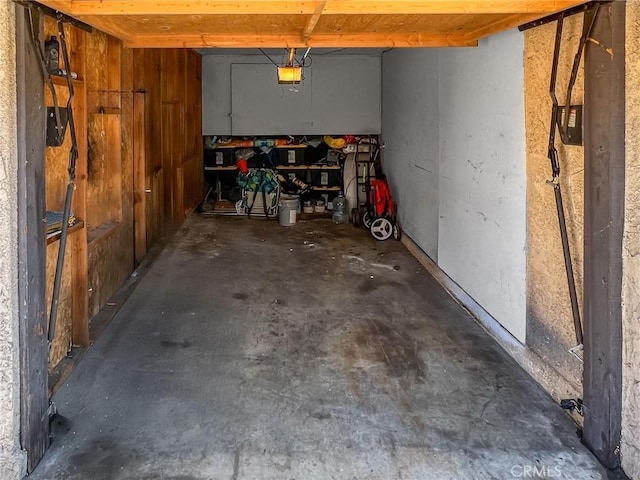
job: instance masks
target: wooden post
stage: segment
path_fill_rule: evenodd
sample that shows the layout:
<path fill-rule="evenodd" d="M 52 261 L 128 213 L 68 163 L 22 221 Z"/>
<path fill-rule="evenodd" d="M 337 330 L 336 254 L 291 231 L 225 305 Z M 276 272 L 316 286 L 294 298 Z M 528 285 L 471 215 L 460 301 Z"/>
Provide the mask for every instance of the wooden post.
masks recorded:
<path fill-rule="evenodd" d="M 621 434 L 622 382 L 622 314 L 621 310 L 622 260 L 622 243 L 624 220 L 625 155 L 625 2 L 614 2 L 601 7 L 586 49 L 585 69 L 585 219 L 584 316 L 584 398 L 585 406 L 584 441 L 602 463 L 612 469 L 620 466 L 619 447 Z"/>
<path fill-rule="evenodd" d="M 145 143 L 145 94 L 141 92 L 135 92 L 133 95 L 133 128 L 132 137 L 133 141 L 134 195 L 134 248 L 136 264 L 140 264 L 147 252 L 146 215 L 146 182 L 145 178 L 146 172 Z"/>
<path fill-rule="evenodd" d="M 44 217 L 45 209 L 45 117 L 43 113 L 44 97 L 43 82 L 36 55 L 30 44 L 30 36 L 25 9 L 18 7 L 16 11 L 16 34 L 18 121 L 18 238 L 21 386 L 20 392 L 21 406 L 21 444 L 28 457 L 28 472 L 32 471 L 41 459 L 49 445 L 48 390 L 48 360 L 46 298 L 46 246 Z M 42 23 L 35 25 L 40 35 Z"/>
<path fill-rule="evenodd" d="M 72 277 L 72 342 L 74 346 L 86 347 L 90 345 L 88 299 L 88 262 L 87 231 L 86 226 L 70 237 L 70 241 Z M 74 194 L 73 211 L 78 218 L 86 221 L 87 159 L 88 144 L 87 131 L 87 90 L 85 82 L 76 82 L 73 106 L 79 156 L 76 169 L 76 190 Z M 85 57 L 86 33 L 77 29 L 73 29 L 73 41 L 71 46 L 72 64 L 74 70 L 84 77 L 86 73 Z"/>

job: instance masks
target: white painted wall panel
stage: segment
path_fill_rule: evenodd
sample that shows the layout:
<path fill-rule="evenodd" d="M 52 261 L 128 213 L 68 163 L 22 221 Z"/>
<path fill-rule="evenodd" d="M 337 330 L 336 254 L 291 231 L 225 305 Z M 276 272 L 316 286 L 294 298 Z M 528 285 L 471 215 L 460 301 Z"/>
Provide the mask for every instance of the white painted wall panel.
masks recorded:
<path fill-rule="evenodd" d="M 383 90 L 382 139 L 386 146 L 382 152 L 383 167 L 388 177 L 393 195 L 399 206 L 399 217 L 403 230 L 435 261 L 438 255 L 439 193 L 439 150 L 438 51 L 433 49 L 397 49 L 385 54 L 383 58 Z"/>
<path fill-rule="evenodd" d="M 277 85 L 275 66 L 261 55 L 223 56 L 203 56 L 203 135 L 304 134 L 349 133 L 359 134 L 380 133 L 381 88 L 380 81 L 380 55 L 313 55 L 313 65 L 305 71 L 306 82 L 296 88 L 298 93 L 290 92 L 289 86 Z"/>
<path fill-rule="evenodd" d="M 274 135 L 303 134 L 310 133 L 313 127 L 313 119 L 310 114 L 312 107 L 313 74 L 311 69 L 306 69 L 304 85 L 297 86 L 289 85 L 281 85 L 277 83 L 276 68 L 271 64 L 231 64 L 231 134 L 247 136 L 256 135 Z"/>
<path fill-rule="evenodd" d="M 394 50 L 383 55 L 383 139 L 387 146 L 383 154 L 383 164 L 399 206 L 403 229 L 460 286 L 520 341 L 524 342 L 526 330 L 526 215 L 523 37 L 518 31 L 511 31 L 482 41 L 478 48 L 429 50 Z"/>
<path fill-rule="evenodd" d="M 520 32 L 511 31 L 482 41 L 478 48 L 442 50 L 440 56 L 440 187 L 439 266 L 517 338 L 524 343 L 526 331 L 526 172 L 525 158 L 523 37 Z"/>
<path fill-rule="evenodd" d="M 202 57 L 202 123 L 203 135 L 231 135 L 231 65 L 236 63 L 251 64 L 263 64 L 268 61 L 262 56 L 251 55 L 225 56 L 210 55 Z"/>

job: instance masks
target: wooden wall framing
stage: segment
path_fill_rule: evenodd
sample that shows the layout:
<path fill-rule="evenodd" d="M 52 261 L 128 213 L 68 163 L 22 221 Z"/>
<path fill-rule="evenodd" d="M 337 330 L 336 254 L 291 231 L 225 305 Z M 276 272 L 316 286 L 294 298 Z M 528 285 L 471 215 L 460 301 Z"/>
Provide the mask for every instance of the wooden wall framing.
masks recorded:
<path fill-rule="evenodd" d="M 59 307 L 59 317 L 49 365 L 53 369 L 73 348 L 90 345 L 89 322 L 104 306 L 144 257 L 148 248 L 167 230 L 176 228 L 201 201 L 204 188 L 202 161 L 200 56 L 192 51 L 178 49 L 166 51 L 154 50 L 136 51 L 124 48 L 121 41 L 100 31 L 88 33 L 69 26 L 66 31 L 71 55 L 69 70 L 76 73 L 74 111 L 79 143 L 79 156 L 72 212 L 83 222 L 69 236 Z M 45 188 L 46 210 L 62 210 L 67 179 L 67 160 L 71 138 L 67 132 L 64 145 L 46 148 Z M 50 302 L 59 241 L 49 239 L 46 252 L 46 268 L 47 306 Z M 64 104 L 67 98 L 65 81 L 62 77 L 53 79 L 59 103 Z M 45 39 L 57 33 L 56 21 L 47 18 L 44 25 Z M 51 95 L 45 95 L 45 105 L 52 105 Z"/>
<path fill-rule="evenodd" d="M 157 239 L 165 228 L 172 228 L 181 223 L 184 219 L 201 202 L 204 186 L 202 158 L 201 97 L 201 58 L 195 51 L 182 49 L 134 49 L 134 91 L 144 95 L 136 103 L 140 118 L 136 118 L 137 128 L 143 128 L 145 141 L 136 152 L 137 161 L 145 163 L 144 190 L 144 202 L 147 206 L 145 227 L 147 248 Z M 137 195 L 143 195 L 141 186 L 136 189 Z M 143 177 L 138 173 L 139 182 Z"/>

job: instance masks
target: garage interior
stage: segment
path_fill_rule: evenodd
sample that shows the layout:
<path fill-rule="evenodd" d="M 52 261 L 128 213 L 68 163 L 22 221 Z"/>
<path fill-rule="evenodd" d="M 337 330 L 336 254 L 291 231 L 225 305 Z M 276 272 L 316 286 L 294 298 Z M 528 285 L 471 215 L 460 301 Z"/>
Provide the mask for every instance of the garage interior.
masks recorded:
<path fill-rule="evenodd" d="M 640 368 L 636 293 L 637 278 L 637 143 L 631 137 L 638 120 L 638 2 L 530 1 L 479 2 L 447 1 L 178 1 L 52 0 L 39 2 L 6 2 L 4 14 L 16 39 L 17 126 L 19 334 L 18 420 L 7 440 L 18 453 L 7 478 L 221 478 L 521 478 L 530 475 L 573 478 L 640 478 L 636 393 Z M 402 242 L 377 241 L 373 230 L 333 222 L 342 190 L 351 208 L 362 201 L 358 180 L 374 174 L 360 159 L 379 159 L 398 210 L 389 216 Z M 280 215 L 261 219 L 261 202 L 235 187 L 241 158 L 253 168 L 270 161 L 281 176 Z M 563 106 L 572 83 L 568 123 L 583 138 L 571 145 L 552 124 L 549 82 L 557 74 L 558 106 Z M 296 176 L 316 213 L 289 212 L 283 221 L 284 184 Z M 43 76 L 38 50 L 46 54 L 58 40 L 60 72 Z M 70 190 L 72 218 L 59 233 L 41 220 L 62 214 Z M 302 65 L 302 81 L 279 85 L 277 67 Z M 73 94 L 67 130 L 57 138 L 55 102 L 62 108 Z M 557 194 L 563 196 L 566 231 L 558 223 Z M 551 171 L 549 152 L 556 151 L 561 173 Z M 71 189 L 69 169 L 77 146 L 77 162 Z M 346 209 L 347 224 L 364 221 Z M 574 300 L 566 266 L 573 268 Z"/>

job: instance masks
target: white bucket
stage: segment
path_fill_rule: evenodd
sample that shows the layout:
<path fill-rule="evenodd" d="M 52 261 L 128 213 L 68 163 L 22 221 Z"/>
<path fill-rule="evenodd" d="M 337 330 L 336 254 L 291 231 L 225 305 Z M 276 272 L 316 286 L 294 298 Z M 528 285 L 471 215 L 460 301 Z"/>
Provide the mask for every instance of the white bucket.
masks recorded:
<path fill-rule="evenodd" d="M 299 198 L 296 196 L 286 196 L 284 195 L 280 197 L 279 206 L 279 222 L 281 226 L 292 226 L 296 224 L 297 218 L 297 213 L 299 206 Z"/>

